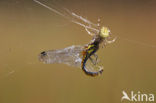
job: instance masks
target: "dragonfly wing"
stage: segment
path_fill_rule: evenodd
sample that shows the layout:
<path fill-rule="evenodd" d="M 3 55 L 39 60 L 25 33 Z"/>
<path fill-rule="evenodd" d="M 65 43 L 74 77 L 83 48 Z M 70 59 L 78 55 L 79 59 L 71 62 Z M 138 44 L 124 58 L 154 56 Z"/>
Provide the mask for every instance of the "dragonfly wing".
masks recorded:
<path fill-rule="evenodd" d="M 71 66 L 80 67 L 81 67 L 82 56 L 82 52 L 84 48 L 83 47 L 83 46 L 76 45 L 78 46 L 76 46 L 74 45 L 63 49 L 55 50 L 43 51 L 45 52 L 40 53 L 39 58 L 39 60 L 47 64 L 60 63 L 66 64 Z"/>
<path fill-rule="evenodd" d="M 88 72 L 96 73 L 103 70 L 103 67 L 99 59 L 97 58 L 98 59 L 94 58 L 93 54 L 91 57 L 93 59 L 88 59 L 85 66 Z"/>

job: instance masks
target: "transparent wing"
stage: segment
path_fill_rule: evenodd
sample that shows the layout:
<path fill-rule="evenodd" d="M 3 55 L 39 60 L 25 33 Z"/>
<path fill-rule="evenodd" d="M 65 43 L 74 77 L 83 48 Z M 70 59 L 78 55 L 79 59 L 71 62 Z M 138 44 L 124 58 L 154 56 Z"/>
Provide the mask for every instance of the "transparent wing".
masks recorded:
<path fill-rule="evenodd" d="M 84 46 L 77 45 L 77 46 L 74 45 L 63 49 L 53 50 L 45 51 L 40 53 L 39 56 L 39 60 L 47 64 L 51 64 L 58 63 L 66 64 L 70 66 L 79 67 L 77 68 L 82 68 L 81 65 L 82 60 L 83 56 L 82 53 L 84 49 Z M 88 59 L 86 63 L 86 67 L 89 72 L 97 72 L 101 70 L 102 69 L 104 68 L 101 66 L 99 61 L 101 60 L 97 59 L 97 61 L 95 58 L 91 56 L 92 57 L 92 61 L 91 59 Z"/>
<path fill-rule="evenodd" d="M 47 64 L 60 63 L 66 64 L 71 66 L 80 67 L 81 67 L 82 56 L 83 46 L 77 45 L 79 46 L 73 46 L 75 45 L 62 49 L 56 50 L 51 50 L 42 52 L 39 56 L 39 60 Z"/>
<path fill-rule="evenodd" d="M 98 59 L 94 58 L 94 55 L 91 56 L 92 59 L 88 59 L 85 66 L 86 66 L 87 71 L 92 72 L 98 72 L 104 69 L 103 68 L 103 67 L 99 59 L 97 58 Z"/>

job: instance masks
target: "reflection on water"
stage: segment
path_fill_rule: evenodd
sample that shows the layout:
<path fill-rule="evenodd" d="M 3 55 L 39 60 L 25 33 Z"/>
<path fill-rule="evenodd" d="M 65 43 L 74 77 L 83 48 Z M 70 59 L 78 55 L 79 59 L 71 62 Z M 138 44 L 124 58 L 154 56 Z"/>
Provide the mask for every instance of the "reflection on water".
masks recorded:
<path fill-rule="evenodd" d="M 112 103 L 120 103 L 122 94 L 122 90 L 131 91 L 131 90 L 135 91 L 152 92 L 153 94 L 156 87 L 155 81 L 156 67 L 155 60 L 156 55 L 155 53 L 156 49 L 128 41 L 121 38 L 139 41 L 150 44 L 156 44 L 155 18 L 156 18 L 154 2 L 152 1 L 145 1 L 141 0 L 135 1 L 114 1 L 109 0 L 101 1 L 67 1 L 60 1 L 59 5 L 63 5 L 68 8 L 76 12 L 94 22 L 100 17 L 102 23 L 110 28 L 113 34 L 119 36 L 116 43 L 107 46 L 98 52 L 100 56 L 104 69 L 103 75 L 95 78 L 91 78 L 87 76 L 79 69 L 61 64 L 42 64 L 38 59 L 38 55 L 41 51 L 66 47 L 72 45 L 79 45 L 88 43 L 91 38 L 81 27 L 71 23 L 59 16 L 36 4 L 30 0 L 26 1 L 22 0 L 21 1 L 15 0 L 11 1 L 7 0 L 2 0 L 0 3 L 0 23 L 0 44 L 1 48 L 0 52 L 1 56 L 0 61 L 0 100 L 1 103 L 32 103 L 36 102 L 41 103 L 45 102 L 49 103 L 53 102 L 57 103 L 82 102 L 96 102 L 101 103 L 105 102 Z M 50 5 L 51 1 L 45 0 Z"/>

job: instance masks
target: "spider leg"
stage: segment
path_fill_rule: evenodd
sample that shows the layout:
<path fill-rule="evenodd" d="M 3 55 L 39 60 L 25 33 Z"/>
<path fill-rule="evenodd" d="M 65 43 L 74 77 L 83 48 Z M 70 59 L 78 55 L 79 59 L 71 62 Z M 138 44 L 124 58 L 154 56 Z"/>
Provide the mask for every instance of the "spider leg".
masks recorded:
<path fill-rule="evenodd" d="M 109 44 L 114 43 L 116 41 L 117 37 L 113 38 L 115 39 L 110 40 L 106 40 L 106 43 Z"/>
<path fill-rule="evenodd" d="M 101 20 L 102 19 L 98 18 L 97 23 L 98 21 L 97 26 L 100 31 L 100 25 L 101 27 L 100 23 L 101 25 Z"/>
<path fill-rule="evenodd" d="M 102 43 L 102 48 L 104 48 L 105 47 L 107 43 L 106 44 L 106 40 L 105 39 Z"/>
<path fill-rule="evenodd" d="M 85 30 L 86 30 L 88 34 L 93 36 L 95 34 L 91 32 L 90 32 L 86 26 L 85 25 Z"/>

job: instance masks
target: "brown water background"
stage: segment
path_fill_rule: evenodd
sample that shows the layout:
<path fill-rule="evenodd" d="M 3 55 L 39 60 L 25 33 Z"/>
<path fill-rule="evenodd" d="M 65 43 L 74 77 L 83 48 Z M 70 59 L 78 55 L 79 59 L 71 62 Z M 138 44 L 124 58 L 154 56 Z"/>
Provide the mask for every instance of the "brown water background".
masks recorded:
<path fill-rule="evenodd" d="M 69 9 L 85 17 L 94 22 L 100 17 L 103 24 L 111 29 L 111 33 L 119 37 L 116 42 L 107 46 L 104 48 L 99 50 L 98 54 L 104 66 L 104 71 L 102 75 L 94 78 L 85 75 L 82 70 L 62 64 L 44 64 L 38 61 L 38 54 L 42 51 L 46 50 L 64 48 L 73 45 L 80 45 L 88 43 L 91 39 L 91 38 L 82 27 L 74 24 L 30 0 L 1 0 L 0 3 L 0 77 L 0 103 L 121 103 L 122 91 L 125 90 L 128 94 L 132 91 L 136 92 L 140 91 L 142 93 L 152 93 L 156 95 L 156 84 L 155 80 L 156 76 L 156 47 L 151 46 L 156 44 L 156 8 L 154 0 L 63 0 L 56 1 L 46 0 L 41 0 L 50 6 L 56 2 L 55 6 L 60 5 Z M 146 44 L 136 43 L 139 41 Z M 122 103 L 129 103 L 126 100 Z"/>

